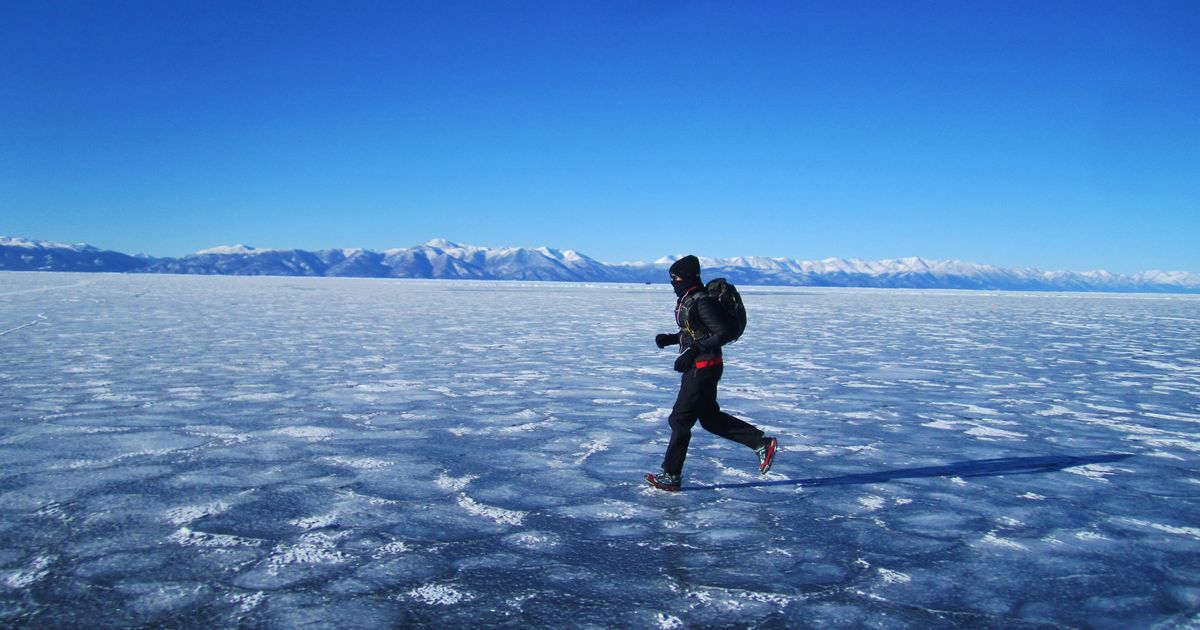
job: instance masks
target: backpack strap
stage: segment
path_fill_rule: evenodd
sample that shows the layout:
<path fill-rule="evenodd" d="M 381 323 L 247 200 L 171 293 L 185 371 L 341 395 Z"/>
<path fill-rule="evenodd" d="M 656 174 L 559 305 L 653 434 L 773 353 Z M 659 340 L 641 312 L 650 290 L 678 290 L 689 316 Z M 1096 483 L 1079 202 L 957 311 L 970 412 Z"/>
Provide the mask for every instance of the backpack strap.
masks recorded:
<path fill-rule="evenodd" d="M 677 308 L 677 323 L 694 339 L 700 339 L 710 333 L 695 316 L 694 306 L 701 299 L 710 297 L 703 287 L 698 287 L 682 297 Z M 692 325 L 696 323 L 699 327 Z"/>

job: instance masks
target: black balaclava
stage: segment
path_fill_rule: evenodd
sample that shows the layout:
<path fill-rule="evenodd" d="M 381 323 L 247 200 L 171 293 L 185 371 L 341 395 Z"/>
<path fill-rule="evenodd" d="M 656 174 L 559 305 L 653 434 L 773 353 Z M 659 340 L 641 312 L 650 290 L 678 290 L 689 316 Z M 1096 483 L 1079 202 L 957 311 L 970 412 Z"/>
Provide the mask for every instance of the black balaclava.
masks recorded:
<path fill-rule="evenodd" d="M 671 266 L 669 272 L 672 276 L 671 281 L 675 294 L 681 298 L 691 289 L 702 284 L 700 277 L 700 261 L 693 255 L 688 255 L 674 262 Z M 676 280 L 677 275 L 680 279 Z"/>

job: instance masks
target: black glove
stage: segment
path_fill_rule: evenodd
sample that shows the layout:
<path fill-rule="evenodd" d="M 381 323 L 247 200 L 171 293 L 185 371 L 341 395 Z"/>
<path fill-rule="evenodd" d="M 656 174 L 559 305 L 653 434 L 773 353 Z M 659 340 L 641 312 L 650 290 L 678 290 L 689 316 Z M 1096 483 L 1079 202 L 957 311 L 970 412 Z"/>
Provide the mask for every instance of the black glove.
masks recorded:
<path fill-rule="evenodd" d="M 696 357 L 699 351 L 694 347 L 690 347 L 679 355 L 674 364 L 674 368 L 677 372 L 686 373 L 694 367 Z"/>
<path fill-rule="evenodd" d="M 669 346 L 679 344 L 679 336 L 676 334 L 657 334 L 655 340 L 656 344 L 660 349 Z"/>

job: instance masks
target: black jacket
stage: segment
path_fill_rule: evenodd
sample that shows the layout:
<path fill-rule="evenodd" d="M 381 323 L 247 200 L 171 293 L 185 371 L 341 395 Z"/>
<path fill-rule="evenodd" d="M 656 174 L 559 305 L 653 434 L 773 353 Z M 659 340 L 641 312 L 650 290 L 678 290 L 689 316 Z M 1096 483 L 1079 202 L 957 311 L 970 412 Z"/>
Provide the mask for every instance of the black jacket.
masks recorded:
<path fill-rule="evenodd" d="M 680 329 L 680 351 L 685 351 L 690 347 L 695 346 L 700 355 L 720 355 L 722 346 L 732 340 L 736 332 L 736 323 L 730 313 L 713 297 L 706 293 L 701 285 L 677 301 L 676 314 L 676 322 Z"/>

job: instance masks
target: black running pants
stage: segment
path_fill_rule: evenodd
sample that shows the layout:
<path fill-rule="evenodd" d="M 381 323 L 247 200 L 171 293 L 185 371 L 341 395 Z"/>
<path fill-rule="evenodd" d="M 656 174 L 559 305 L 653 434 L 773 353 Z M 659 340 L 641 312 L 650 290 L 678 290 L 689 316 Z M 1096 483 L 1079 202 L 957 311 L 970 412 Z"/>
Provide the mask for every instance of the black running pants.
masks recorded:
<path fill-rule="evenodd" d="M 721 411 L 717 399 L 717 386 L 723 372 L 723 365 L 718 364 L 702 368 L 694 368 L 683 374 L 679 392 L 671 414 L 668 419 L 672 432 L 662 466 L 664 472 L 675 475 L 681 474 L 691 437 L 692 430 L 697 420 L 706 431 L 754 449 L 761 444 L 764 432 L 746 422 Z"/>

